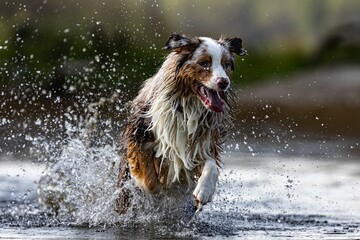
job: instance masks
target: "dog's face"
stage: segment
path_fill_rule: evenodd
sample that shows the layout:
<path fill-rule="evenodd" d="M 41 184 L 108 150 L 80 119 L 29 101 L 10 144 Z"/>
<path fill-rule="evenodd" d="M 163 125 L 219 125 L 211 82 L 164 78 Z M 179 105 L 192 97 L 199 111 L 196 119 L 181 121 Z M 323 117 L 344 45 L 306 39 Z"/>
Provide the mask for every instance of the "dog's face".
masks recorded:
<path fill-rule="evenodd" d="M 172 50 L 180 56 L 177 67 L 176 79 L 182 85 L 178 87 L 185 91 L 197 95 L 206 108 L 214 112 L 224 112 L 224 101 L 225 93 L 228 89 L 230 85 L 230 77 L 234 69 L 234 62 L 233 53 L 240 55 L 246 55 L 246 51 L 242 47 L 242 40 L 239 38 L 223 38 L 216 40 L 210 38 L 204 37 L 193 38 L 173 33 L 165 45 L 165 49 Z"/>

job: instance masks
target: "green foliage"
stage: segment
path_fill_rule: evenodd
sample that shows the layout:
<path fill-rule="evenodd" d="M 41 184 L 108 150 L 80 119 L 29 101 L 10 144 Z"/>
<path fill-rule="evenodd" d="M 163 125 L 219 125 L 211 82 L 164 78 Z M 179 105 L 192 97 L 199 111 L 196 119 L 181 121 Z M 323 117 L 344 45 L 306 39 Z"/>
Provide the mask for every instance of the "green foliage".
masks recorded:
<path fill-rule="evenodd" d="M 137 89 L 141 82 L 152 74 L 162 61 L 162 57 L 159 53 L 135 42 L 121 34 L 106 35 L 100 26 L 95 26 L 80 32 L 66 30 L 60 32 L 53 29 L 39 29 L 28 25 L 16 28 L 6 42 L 6 47 L 1 48 L 0 63 L 0 83 L 3 89 L 8 89 L 22 87 L 35 89 L 41 88 L 61 93 L 71 91 L 99 91 L 103 89 L 126 88 L 130 90 Z"/>
<path fill-rule="evenodd" d="M 41 28 L 27 24 L 13 29 L 4 46 L 0 51 L 0 83 L 3 89 L 22 87 L 36 89 L 40 88 L 63 94 L 67 92 L 87 92 L 112 91 L 118 89 L 136 92 L 143 81 L 155 73 L 160 66 L 167 52 L 155 48 L 155 45 L 148 42 L 142 42 L 137 39 L 132 39 L 128 33 L 124 32 L 113 33 L 112 35 L 107 34 L 101 24 L 96 24 L 75 32 L 69 29 L 59 30 L 55 28 L 49 28 L 45 25 Z M 307 67 L 310 59 L 301 47 L 267 51 L 260 48 L 248 49 L 249 55 L 242 58 L 236 56 L 236 65 L 233 79 L 234 83 L 242 86 L 257 83 L 272 78 L 288 75 Z M 317 64 L 324 64 L 342 61 L 358 61 L 359 48 L 336 48 L 324 51 L 317 59 Z"/>
<path fill-rule="evenodd" d="M 257 83 L 266 79 L 284 76 L 293 73 L 302 68 L 306 66 L 307 56 L 299 48 L 294 50 L 285 51 L 279 52 L 269 52 L 249 51 L 249 56 L 242 58 L 238 58 L 233 78 L 233 80 L 236 84 L 243 85 L 247 85 Z"/>
<path fill-rule="evenodd" d="M 162 62 L 167 52 L 151 49 L 147 46 L 132 42 L 122 35 L 107 36 L 100 27 L 93 28 L 83 33 L 71 32 L 54 33 L 50 31 L 32 32 L 30 27 L 26 29 L 19 29 L 14 35 L 21 36 L 19 41 L 12 40 L 5 54 L 1 55 L 1 62 L 4 67 L 0 78 L 3 87 L 15 87 L 19 84 L 34 86 L 52 90 L 60 93 L 65 91 L 97 91 L 104 89 L 126 88 L 130 91 L 136 91 L 143 81 L 155 73 Z M 268 78 L 289 74 L 304 65 L 305 57 L 299 49 L 286 52 L 262 52 L 249 50 L 249 55 L 243 58 L 237 57 L 236 68 L 233 78 L 233 82 L 243 85 L 252 84 Z"/>
<path fill-rule="evenodd" d="M 20 86 L 35 89 L 48 89 L 61 93 L 72 91 L 100 91 L 124 88 L 129 91 L 136 91 L 144 80 L 155 73 L 167 53 L 159 49 L 166 40 L 167 34 L 173 31 L 195 35 L 203 35 L 217 37 L 221 34 L 239 35 L 243 38 L 245 47 L 249 52 L 249 56 L 237 59 L 233 81 L 241 85 L 253 84 L 269 78 L 283 76 L 302 69 L 308 60 L 304 49 L 310 50 L 315 41 L 337 22 L 343 21 L 345 16 L 357 16 L 359 1 L 324 1 L 316 2 L 308 0 L 299 2 L 295 1 L 274 1 L 271 5 L 266 1 L 229 1 L 225 4 L 214 0 L 189 4 L 179 1 L 136 1 L 121 1 L 117 0 L 99 1 L 72 0 L 56 1 L 36 1 L 14 0 L 1 2 L 0 11 L 0 85 L 3 91 Z M 317 56 L 318 65 L 350 60 L 356 62 L 360 59 L 355 53 L 360 51 L 356 49 L 345 52 L 336 49 Z M 213 15 L 214 8 L 218 14 Z"/>
<path fill-rule="evenodd" d="M 349 45 L 347 46 L 339 46 L 329 49 L 323 50 L 325 51 L 319 52 L 316 56 L 315 55 L 313 60 L 314 64 L 321 65 L 330 65 L 342 63 L 355 64 L 360 64 L 360 45 Z"/>

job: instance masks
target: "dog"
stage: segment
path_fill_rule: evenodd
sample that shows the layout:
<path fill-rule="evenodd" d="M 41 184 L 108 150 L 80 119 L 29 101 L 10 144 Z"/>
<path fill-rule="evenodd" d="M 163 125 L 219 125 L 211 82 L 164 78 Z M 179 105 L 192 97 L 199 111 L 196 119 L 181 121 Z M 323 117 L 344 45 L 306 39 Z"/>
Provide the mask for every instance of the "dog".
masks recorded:
<path fill-rule="evenodd" d="M 147 80 L 135 99 L 130 104 L 130 117 L 126 125 L 123 136 L 122 147 L 123 158 L 120 165 L 119 185 L 123 189 L 117 202 L 117 209 L 119 213 L 125 213 L 131 203 L 131 193 L 125 189 L 124 184 L 132 178 L 138 188 L 152 194 L 155 194 L 170 188 L 175 184 L 185 184 L 191 188 L 195 201 L 195 206 L 199 209 L 204 205 L 211 201 L 215 190 L 221 164 L 220 153 L 222 152 L 221 145 L 228 129 L 232 124 L 230 101 L 234 98 L 234 93 L 231 89 L 230 77 L 234 69 L 234 54 L 241 56 L 247 55 L 242 45 L 242 39 L 238 37 L 222 37 L 218 40 L 206 37 L 192 37 L 176 33 L 172 33 L 165 44 L 164 50 L 171 51 L 156 74 Z"/>

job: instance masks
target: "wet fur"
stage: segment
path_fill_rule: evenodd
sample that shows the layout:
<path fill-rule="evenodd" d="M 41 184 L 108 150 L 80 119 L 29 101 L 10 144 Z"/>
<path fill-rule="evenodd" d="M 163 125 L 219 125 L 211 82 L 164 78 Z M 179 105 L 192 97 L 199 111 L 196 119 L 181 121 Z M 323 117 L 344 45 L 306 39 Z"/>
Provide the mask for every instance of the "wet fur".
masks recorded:
<path fill-rule="evenodd" d="M 219 93 L 225 104 L 223 112 L 219 113 L 211 111 L 205 107 L 196 94 L 198 84 L 208 84 L 211 72 L 203 69 L 197 62 L 211 58 L 206 52 L 206 47 L 203 52 L 196 51 L 202 46 L 204 40 L 200 38 L 194 38 L 173 33 L 165 45 L 165 49 L 173 51 L 166 58 L 158 72 L 145 82 L 137 97 L 130 104 L 130 116 L 124 133 L 121 151 L 123 155 L 120 169 L 119 182 L 122 192 L 118 200 L 118 212 L 125 213 L 131 202 L 131 193 L 124 187 L 124 183 L 132 178 L 138 187 L 150 193 L 164 192 L 175 184 L 185 184 L 192 190 L 197 182 L 194 194 L 196 200 L 205 204 L 210 201 L 217 181 L 218 169 L 221 163 L 220 156 L 222 142 L 228 128 L 232 125 L 231 121 L 229 100 L 233 97 L 231 89 Z M 231 66 L 225 70 L 227 75 L 230 76 L 234 68 L 232 52 L 243 56 L 246 52 L 242 47 L 241 38 L 222 38 L 216 42 L 224 48 L 224 55 L 222 61 L 231 61 Z"/>

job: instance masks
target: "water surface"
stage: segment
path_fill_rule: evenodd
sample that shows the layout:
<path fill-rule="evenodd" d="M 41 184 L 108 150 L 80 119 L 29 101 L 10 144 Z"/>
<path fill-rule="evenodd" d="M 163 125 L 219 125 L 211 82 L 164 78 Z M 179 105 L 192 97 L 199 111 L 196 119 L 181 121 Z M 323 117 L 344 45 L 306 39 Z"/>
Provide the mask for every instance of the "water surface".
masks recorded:
<path fill-rule="evenodd" d="M 128 239 L 174 238 L 189 239 L 286 239 L 290 238 L 301 239 L 360 239 L 360 194 L 359 190 L 360 174 L 360 162 L 358 158 L 334 159 L 322 159 L 298 157 L 270 156 L 247 156 L 236 151 L 228 151 L 224 160 L 225 165 L 221 173 L 220 181 L 213 202 L 204 207 L 203 211 L 187 222 L 155 217 L 145 213 L 135 218 L 114 217 L 111 205 L 96 203 L 84 203 L 80 196 L 77 201 L 93 208 L 87 211 L 79 211 L 78 219 L 70 218 L 57 218 L 39 206 L 37 191 L 39 179 L 47 164 L 25 161 L 16 161 L 3 155 L 0 164 L 0 199 L 1 203 L 0 214 L 0 238 L 26 239 L 45 238 Z M 67 153 L 68 158 L 74 157 L 75 152 Z M 77 157 L 81 156 L 81 149 L 79 145 Z M 87 218 L 99 218 L 98 222 Z M 108 194 L 112 194 L 102 190 L 101 194 Z"/>

